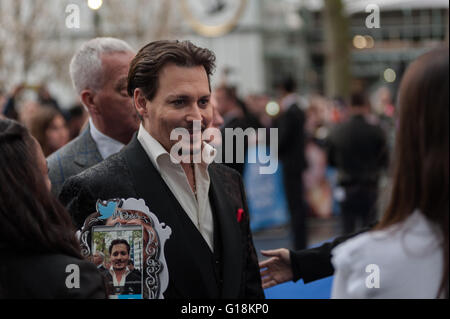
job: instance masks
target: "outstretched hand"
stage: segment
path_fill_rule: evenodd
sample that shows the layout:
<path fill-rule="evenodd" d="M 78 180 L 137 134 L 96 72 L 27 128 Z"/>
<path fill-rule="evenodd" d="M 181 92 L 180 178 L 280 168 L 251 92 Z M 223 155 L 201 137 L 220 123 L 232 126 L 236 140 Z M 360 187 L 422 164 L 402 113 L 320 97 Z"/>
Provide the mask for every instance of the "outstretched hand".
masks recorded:
<path fill-rule="evenodd" d="M 293 275 L 291 265 L 289 250 L 284 248 L 273 250 L 261 251 L 262 255 L 272 258 L 259 263 L 261 274 L 263 289 L 269 288 L 285 282 L 293 280 Z"/>

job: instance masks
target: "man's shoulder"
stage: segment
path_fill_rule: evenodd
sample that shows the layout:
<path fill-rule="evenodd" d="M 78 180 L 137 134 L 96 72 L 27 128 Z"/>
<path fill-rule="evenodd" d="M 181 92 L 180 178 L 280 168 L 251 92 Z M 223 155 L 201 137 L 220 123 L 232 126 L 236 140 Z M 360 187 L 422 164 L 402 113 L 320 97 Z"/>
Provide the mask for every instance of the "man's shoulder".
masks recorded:
<path fill-rule="evenodd" d="M 356 122 L 351 120 L 347 120 L 342 122 L 334 124 L 330 129 L 329 139 L 335 141 L 340 141 L 345 140 L 347 143 L 346 138 L 349 134 L 353 134 L 356 130 L 358 133 L 361 129 L 360 125 Z"/>
<path fill-rule="evenodd" d="M 301 104 L 297 102 L 289 105 L 285 113 L 287 117 L 288 116 L 294 116 L 303 118 L 305 116 L 305 112 L 302 110 L 301 105 Z"/>
<path fill-rule="evenodd" d="M 89 131 L 84 131 L 84 132 L 71 141 L 67 144 L 48 156 L 47 160 L 49 161 L 49 164 L 58 160 L 67 158 L 72 157 L 81 152 L 86 151 L 86 143 L 89 138 Z"/>
<path fill-rule="evenodd" d="M 214 163 L 216 162 L 209 164 L 209 171 L 218 174 L 220 177 L 224 178 L 239 179 L 241 178 L 241 174 L 236 170 L 228 166 L 221 163 Z"/>
<path fill-rule="evenodd" d="M 241 193 L 243 186 L 242 176 L 238 171 L 223 164 L 216 163 L 212 163 L 209 167 L 209 173 L 213 187 L 216 188 L 221 189 L 224 194 L 222 195 L 230 196 L 234 196 L 237 194 Z"/>
<path fill-rule="evenodd" d="M 76 175 L 69 178 L 68 181 L 85 181 L 102 183 L 106 180 L 112 177 L 116 177 L 121 176 L 127 171 L 127 166 L 125 160 L 120 152 L 115 154 L 93 166 L 83 171 Z"/>
<path fill-rule="evenodd" d="M 99 198 L 104 199 L 131 197 L 127 194 L 132 193 L 133 189 L 132 181 L 129 177 L 128 168 L 120 153 L 117 153 L 100 163 L 91 167 L 80 173 L 71 177 L 66 180 L 59 195 L 60 201 L 67 209 L 72 216 L 77 227 L 81 228 L 86 219 L 91 212 L 95 211 L 95 203 Z"/>
<path fill-rule="evenodd" d="M 275 118 L 274 123 L 278 125 L 278 126 L 291 124 L 291 126 L 299 124 L 297 123 L 299 122 L 303 122 L 305 119 L 305 115 L 303 110 L 301 109 L 297 103 L 292 103 L 294 104 L 291 104 L 282 112 Z"/>
<path fill-rule="evenodd" d="M 92 139 L 88 130 L 86 129 L 80 135 L 58 150 L 50 155 L 47 159 L 49 173 L 49 177 L 52 182 L 52 190 L 56 195 L 60 193 L 60 189 L 65 181 L 70 177 L 78 174 L 87 168 L 96 164 L 102 160 L 95 143 Z"/>

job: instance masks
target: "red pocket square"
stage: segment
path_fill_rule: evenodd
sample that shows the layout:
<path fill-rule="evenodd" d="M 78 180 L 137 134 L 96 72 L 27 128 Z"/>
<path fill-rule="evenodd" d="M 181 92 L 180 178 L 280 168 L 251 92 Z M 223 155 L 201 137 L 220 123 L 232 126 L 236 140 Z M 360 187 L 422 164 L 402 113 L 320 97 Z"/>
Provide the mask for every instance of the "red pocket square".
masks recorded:
<path fill-rule="evenodd" d="M 244 214 L 244 210 L 241 208 L 239 208 L 237 212 L 237 221 L 240 222 L 241 222 L 242 219 Z"/>

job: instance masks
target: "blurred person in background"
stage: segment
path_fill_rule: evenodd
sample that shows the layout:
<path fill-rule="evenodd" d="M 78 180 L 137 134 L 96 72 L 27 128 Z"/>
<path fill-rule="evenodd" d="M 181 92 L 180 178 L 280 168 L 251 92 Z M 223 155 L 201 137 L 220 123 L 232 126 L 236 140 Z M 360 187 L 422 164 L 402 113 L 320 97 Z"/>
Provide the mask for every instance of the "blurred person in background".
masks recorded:
<path fill-rule="evenodd" d="M 4 89 L 0 86 L 0 114 L 3 110 L 3 106 L 6 98 L 5 95 Z"/>
<path fill-rule="evenodd" d="M 98 269 L 102 272 L 106 271 L 106 269 L 104 265 L 105 260 L 105 256 L 102 252 L 98 251 L 97 251 L 93 254 L 92 258 L 92 262 L 96 265 L 97 269 Z"/>
<path fill-rule="evenodd" d="M 392 100 L 392 94 L 390 90 L 386 87 L 382 86 L 373 93 L 371 97 L 371 105 L 373 105 L 373 109 L 376 116 L 376 121 L 384 131 L 387 138 L 388 147 L 390 151 L 392 151 L 395 143 L 395 133 L 398 119 L 397 118 L 396 110 L 394 104 Z"/>
<path fill-rule="evenodd" d="M 330 218 L 338 207 L 333 198 L 333 190 L 335 187 L 336 174 L 334 168 L 328 165 L 328 161 L 326 147 L 326 141 L 333 124 L 340 121 L 341 117 L 336 101 L 331 100 L 319 95 L 313 95 L 309 97 L 309 105 L 306 111 L 305 133 L 307 137 L 306 140 L 305 155 L 309 165 L 303 176 L 305 187 L 305 195 L 310 209 L 310 213 L 315 217 L 324 218 Z"/>
<path fill-rule="evenodd" d="M 213 107 L 213 121 L 212 126 L 216 128 L 218 128 L 222 127 L 224 123 L 224 119 L 221 115 L 219 111 L 217 106 L 217 102 L 213 96 L 211 98 L 211 103 Z"/>
<path fill-rule="evenodd" d="M 214 97 L 217 107 L 217 109 L 223 118 L 224 120 L 224 125 L 227 127 L 234 122 L 238 122 L 244 118 L 244 113 L 237 101 L 236 93 L 235 88 L 224 84 L 215 89 L 213 92 Z"/>
<path fill-rule="evenodd" d="M 235 87 L 229 86 L 223 84 L 214 90 L 213 95 L 217 105 L 217 109 L 222 117 L 224 122 L 221 128 L 222 138 L 222 152 L 223 156 L 222 163 L 234 169 L 243 175 L 249 141 L 249 137 L 245 135 L 244 144 L 244 150 L 243 154 L 238 154 L 239 151 L 243 151 L 238 148 L 237 137 L 233 137 L 233 155 L 232 162 L 226 161 L 226 154 L 231 152 L 226 152 L 226 144 L 232 141 L 227 142 L 226 137 L 226 129 L 235 129 L 240 128 L 244 131 L 248 128 L 252 128 L 257 129 L 260 125 L 254 116 L 250 114 L 244 102 L 239 99 Z"/>
<path fill-rule="evenodd" d="M 18 119 L 16 119 L 28 129 L 30 129 L 31 121 L 35 115 L 42 107 L 39 103 L 33 100 L 26 100 L 24 101 L 18 105 L 18 111 L 17 115 Z"/>
<path fill-rule="evenodd" d="M 260 263 L 261 273 L 264 289 L 287 281 L 303 279 L 305 283 L 335 274 L 332 298 L 448 298 L 449 294 L 449 115 L 449 76 L 448 69 L 449 55 L 448 47 L 431 51 L 417 59 L 407 70 L 400 86 L 399 97 L 400 120 L 396 143 L 396 153 L 392 162 L 393 174 L 391 198 L 382 218 L 375 228 L 369 227 L 349 236 L 342 236 L 319 247 L 298 251 L 294 251 L 283 248 L 269 251 L 263 251 L 262 254 L 271 258 Z M 366 287 L 370 273 L 365 272 L 368 264 L 376 264 L 380 276 L 379 285 L 376 289 Z"/>
<path fill-rule="evenodd" d="M 57 100 L 52 97 L 46 85 L 40 85 L 37 91 L 38 97 L 38 101 L 41 105 L 50 107 L 60 112 L 61 113 L 63 113 L 61 109 Z"/>
<path fill-rule="evenodd" d="M 79 244 L 68 213 L 51 193 L 45 158 L 38 143 L 21 124 L 8 119 L 0 120 L 0 186 L 0 219 L 0 254 L 5 257 L 0 264 L 0 298 L 22 299 L 27 298 L 51 299 L 60 298 L 106 298 L 105 286 L 102 277 L 94 265 L 82 258 Z M 72 289 L 66 285 L 69 274 L 66 267 L 71 264 L 79 266 L 79 288 Z"/>
<path fill-rule="evenodd" d="M 67 124 L 69 131 L 69 139 L 72 140 L 78 136 L 88 121 L 88 115 L 83 106 L 79 104 L 75 104 L 68 110 L 67 115 Z"/>
<path fill-rule="evenodd" d="M 63 113 L 59 106 L 58 102 L 51 96 L 48 90 L 44 84 L 38 87 L 28 85 L 24 83 L 20 84 L 15 86 L 11 91 L 6 97 L 6 101 L 2 104 L 3 108 L 2 113 L 7 117 L 13 119 L 20 120 L 21 107 L 17 105 L 20 95 L 26 90 L 31 90 L 37 94 L 37 99 L 36 103 L 44 107 L 49 107 L 54 109 L 61 113 Z"/>
<path fill-rule="evenodd" d="M 369 123 L 366 117 L 370 112 L 370 108 L 364 94 L 356 93 L 351 96 L 351 101 L 348 111 L 349 118 L 332 129 L 327 140 L 327 144 L 329 165 L 336 167 L 338 175 L 337 179 L 338 187 L 335 191 L 335 195 L 340 204 L 344 234 L 349 234 L 357 230 L 357 224 L 360 220 L 362 224 L 359 228 L 367 226 L 376 220 L 376 206 L 378 191 L 378 184 L 382 169 L 388 165 L 388 152 L 385 135 L 380 126 Z"/>
<path fill-rule="evenodd" d="M 213 94 L 211 97 L 210 101 L 212 105 L 213 109 L 213 118 L 212 127 L 217 128 L 215 129 L 220 129 L 224 123 L 224 120 L 220 113 L 218 109 L 217 102 Z M 214 139 L 207 142 L 216 149 L 222 148 L 222 136 L 217 136 L 218 140 Z"/>
<path fill-rule="evenodd" d="M 307 206 L 304 200 L 304 193 L 302 175 L 307 166 L 305 155 L 305 134 L 304 130 L 305 120 L 305 115 L 302 109 L 302 102 L 299 96 L 295 93 L 297 88 L 296 83 L 293 78 L 287 77 L 279 84 L 280 104 L 281 110 L 279 116 L 274 119 L 274 127 L 278 128 L 279 158 L 283 167 L 283 179 L 286 195 L 287 202 L 291 216 L 291 224 L 295 249 L 303 249 L 307 247 L 307 229 L 306 224 Z"/>
<path fill-rule="evenodd" d="M 95 38 L 84 43 L 73 57 L 70 66 L 70 73 L 73 84 L 81 102 L 86 108 L 89 114 L 89 123 L 80 135 L 48 158 L 49 176 L 52 182 L 52 193 L 58 195 L 66 179 L 79 173 L 118 152 L 129 142 L 139 126 L 139 118 L 130 98 L 127 93 L 127 80 L 129 65 L 135 54 L 132 48 L 124 41 L 113 38 Z"/>
<path fill-rule="evenodd" d="M 48 156 L 68 143 L 69 139 L 69 131 L 66 125 L 66 122 L 63 116 L 56 109 L 45 107 L 39 107 L 30 118 L 29 125 L 30 132 L 37 140 L 41 146 L 45 156 Z"/>
<path fill-rule="evenodd" d="M 306 115 L 305 128 L 305 134 L 308 140 L 313 140 L 319 144 L 323 145 L 326 138 L 329 133 L 329 127 L 331 123 L 335 120 L 335 116 L 334 109 L 332 102 L 325 98 L 317 95 L 313 95 L 308 99 L 309 101 L 307 109 L 305 111 Z"/>
<path fill-rule="evenodd" d="M 16 108 L 16 101 L 19 96 L 25 88 L 24 84 L 19 84 L 13 88 L 9 94 L 5 95 L 5 99 L 2 105 L 2 114 L 6 117 L 8 118 L 17 120 L 19 116 L 17 111 Z"/>
<path fill-rule="evenodd" d="M 4 94 L 4 92 L 2 88 L 0 88 L 0 119 L 6 117 L 3 114 L 3 109 L 5 105 L 6 98 Z"/>
<path fill-rule="evenodd" d="M 260 127 L 270 128 L 272 122 L 272 118 L 266 111 L 266 107 L 270 100 L 269 96 L 262 94 L 251 94 L 246 97 L 245 102 L 247 106 L 248 110 L 262 126 Z"/>

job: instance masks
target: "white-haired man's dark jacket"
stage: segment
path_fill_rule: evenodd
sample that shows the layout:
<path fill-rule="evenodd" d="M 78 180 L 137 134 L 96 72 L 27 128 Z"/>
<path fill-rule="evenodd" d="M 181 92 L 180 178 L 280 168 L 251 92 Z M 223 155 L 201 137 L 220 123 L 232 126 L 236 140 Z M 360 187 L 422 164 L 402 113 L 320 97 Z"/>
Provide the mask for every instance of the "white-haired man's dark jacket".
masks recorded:
<path fill-rule="evenodd" d="M 80 173 L 90 167 L 101 162 L 103 159 L 93 138 L 90 132 L 90 126 L 89 123 L 79 136 L 57 151 L 50 155 L 47 159 L 47 163 L 49 171 L 49 175 L 52 185 L 52 191 L 55 196 L 58 196 L 65 181 L 69 178 Z"/>

